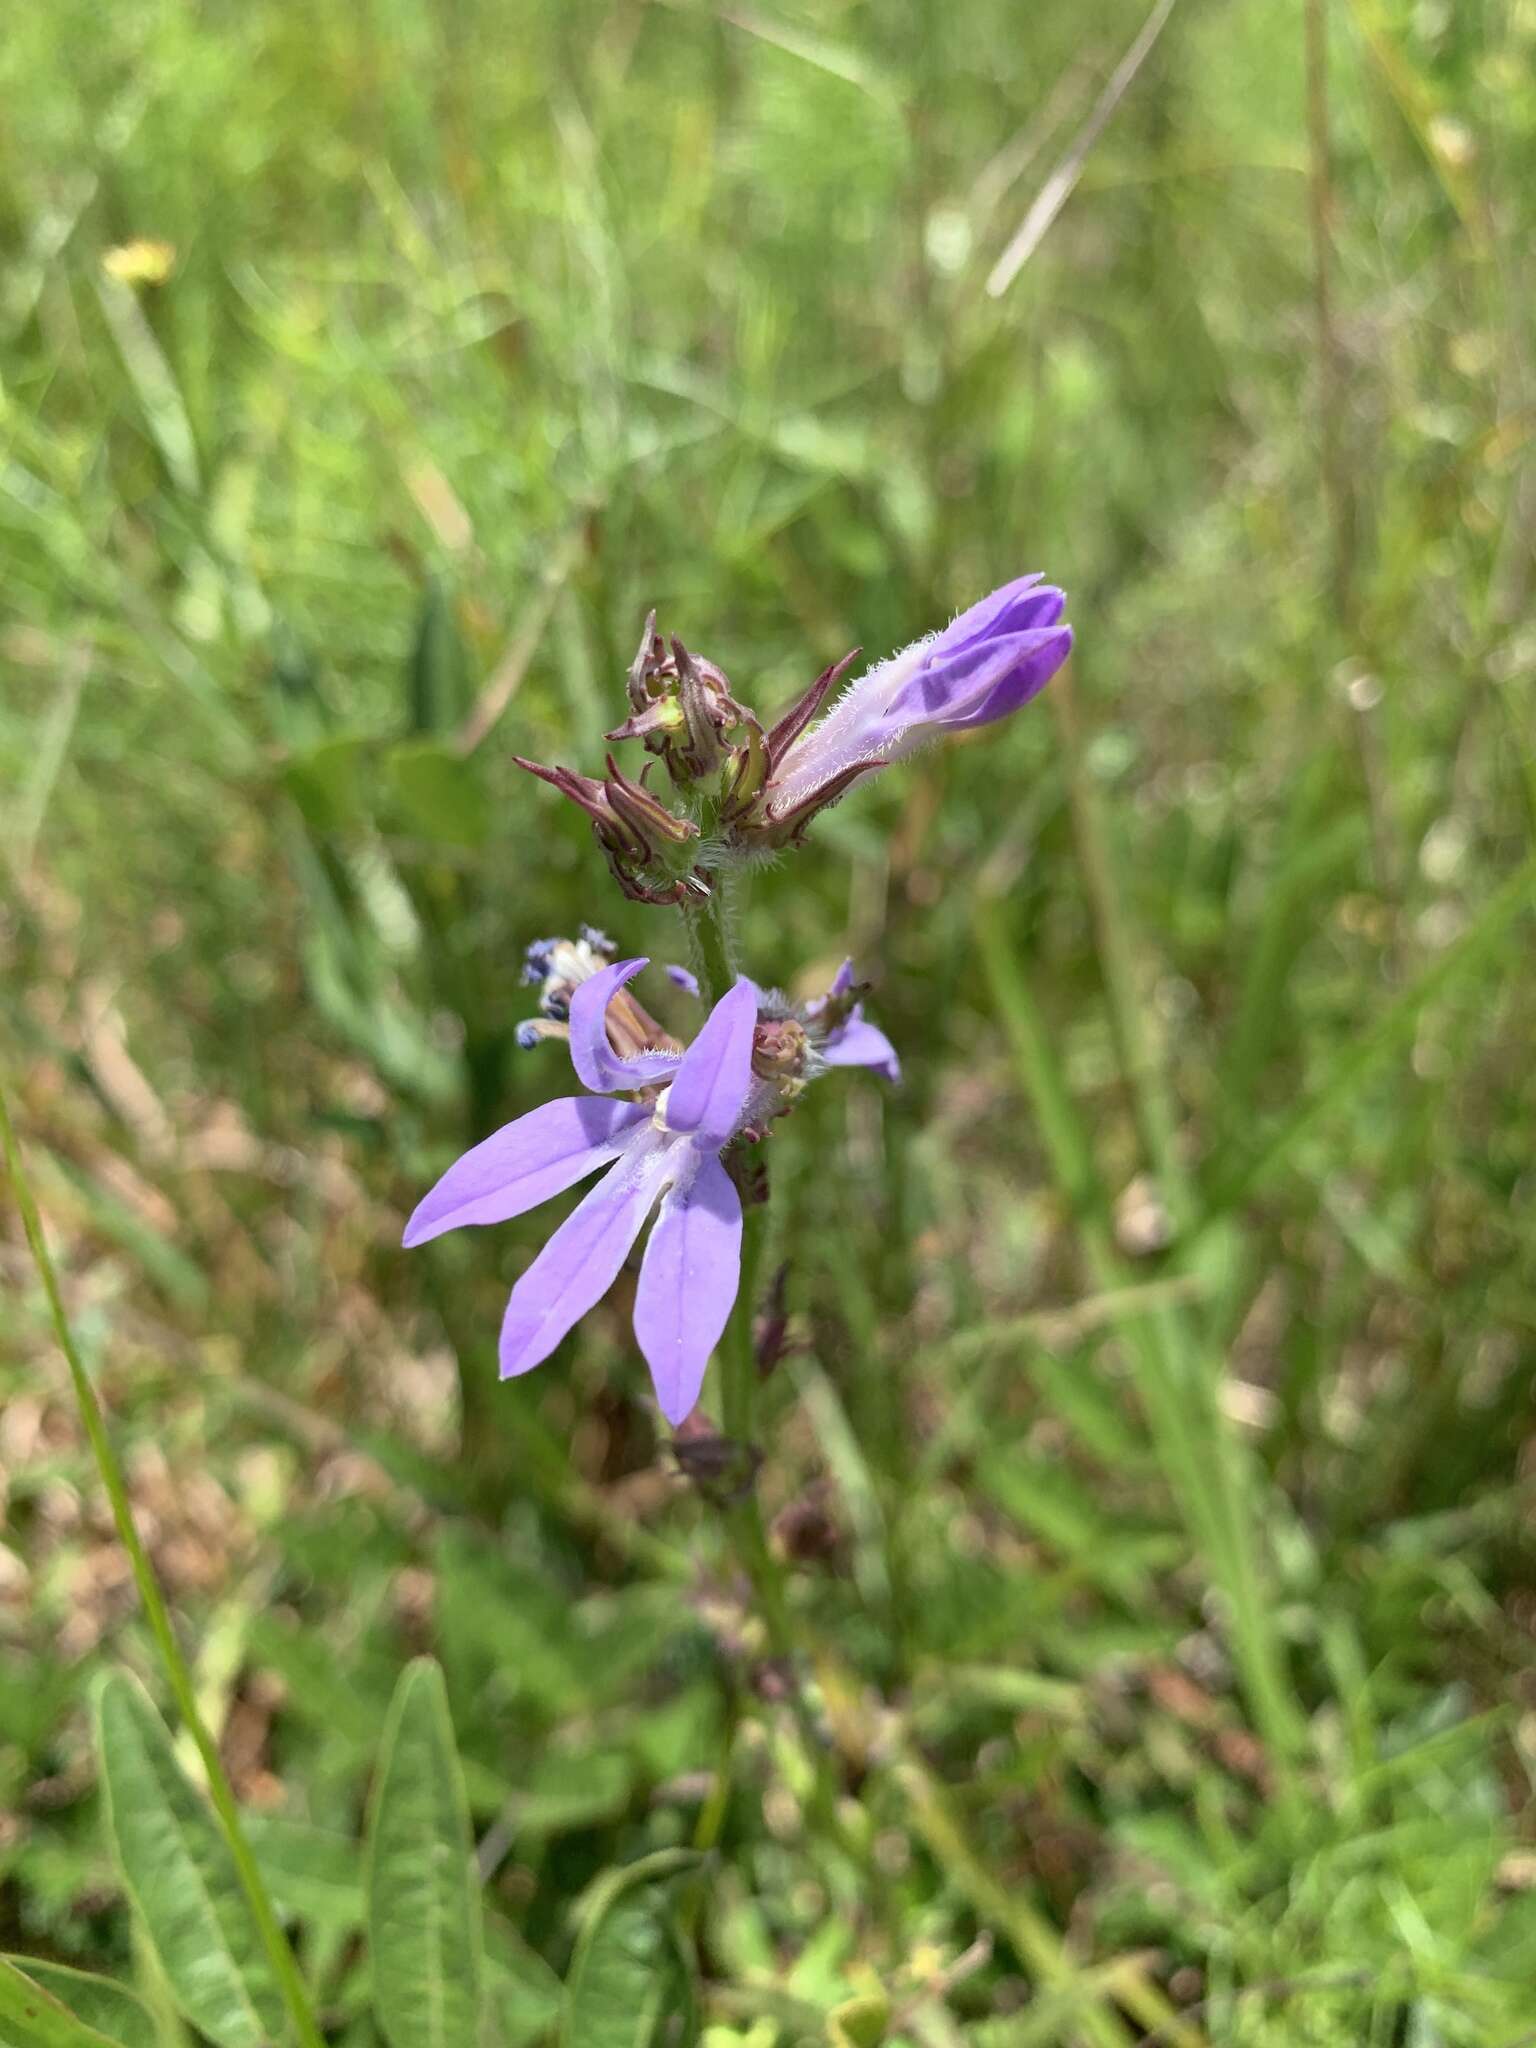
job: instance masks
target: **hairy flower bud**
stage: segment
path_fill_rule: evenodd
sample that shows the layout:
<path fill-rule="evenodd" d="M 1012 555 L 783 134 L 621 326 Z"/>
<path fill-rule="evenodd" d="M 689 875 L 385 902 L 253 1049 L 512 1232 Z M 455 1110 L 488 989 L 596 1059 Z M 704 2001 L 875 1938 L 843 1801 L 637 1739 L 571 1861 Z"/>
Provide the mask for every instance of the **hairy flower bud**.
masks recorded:
<path fill-rule="evenodd" d="M 675 635 L 668 645 L 656 631 L 654 610 L 647 617 L 639 649 L 626 679 L 630 718 L 605 736 L 611 741 L 640 738 L 650 752 L 662 757 L 675 784 L 686 789 L 717 773 L 731 753 L 727 736 L 744 726 L 755 727 L 753 715 L 735 700 L 724 672 L 705 658 L 692 654 Z"/>
<path fill-rule="evenodd" d="M 763 1078 L 782 1082 L 798 1080 L 804 1073 L 809 1042 L 803 1025 L 792 1017 L 760 1019 L 755 1034 L 752 1060 L 753 1072 Z"/>
<path fill-rule="evenodd" d="M 938 737 L 990 724 L 1026 704 L 1060 668 L 1071 648 L 1071 628 L 1060 623 L 1066 600 L 1037 575 L 1017 579 L 971 607 L 950 625 L 877 665 L 843 691 L 822 716 L 822 707 L 858 652 L 823 672 L 764 737 L 764 764 L 757 774 L 743 761 L 726 794 L 720 818 L 728 842 L 744 850 L 765 850 L 799 843 L 813 818 L 840 798 L 854 783 Z"/>
<path fill-rule="evenodd" d="M 675 873 L 675 851 L 698 837 L 698 825 L 668 809 L 643 783 L 628 778 L 609 754 L 606 779 L 599 781 L 565 768 L 549 768 L 520 756 L 513 757 L 517 765 L 553 786 L 579 806 L 592 821 L 595 836 L 623 893 L 632 900 L 671 905 L 709 892 L 708 880 L 700 875 Z"/>

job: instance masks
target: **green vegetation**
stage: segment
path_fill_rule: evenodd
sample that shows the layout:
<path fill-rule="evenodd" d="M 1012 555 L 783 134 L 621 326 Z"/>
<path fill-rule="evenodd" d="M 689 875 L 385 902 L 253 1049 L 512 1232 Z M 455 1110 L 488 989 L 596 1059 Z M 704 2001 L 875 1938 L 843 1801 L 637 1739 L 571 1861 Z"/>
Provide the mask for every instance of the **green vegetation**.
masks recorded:
<path fill-rule="evenodd" d="M 1536 2041 L 1536 1562 L 1531 1541 L 1536 1285 L 1536 636 L 1535 9 L 1529 0 L 1177 0 L 1095 134 L 1095 105 L 1147 18 L 1140 0 L 781 0 L 715 9 L 665 0 L 370 0 L 363 6 L 52 0 L 0 28 L 0 1081 L 59 1280 L 52 1303 L 8 1188 L 0 1232 L 0 2034 L 4 2048 L 315 2048 L 806 2048 L 1513 2048 Z M 755 1397 L 767 1555 L 732 1544 L 755 1519 L 677 1470 L 630 1336 L 626 1285 L 532 1378 L 496 1383 L 498 1314 L 547 1217 L 398 1251 L 409 1207 L 464 1144 L 570 1084 L 561 1049 L 516 1050 L 522 946 L 589 920 L 657 959 L 683 957 L 676 914 L 620 900 L 576 811 L 511 765 L 514 751 L 592 771 L 648 607 L 769 708 L 858 641 L 879 656 L 1029 569 L 1067 587 L 1078 651 L 1038 706 L 856 792 L 751 889 L 747 964 L 806 993 L 853 952 L 906 1075 L 820 1086 L 776 1137 L 761 1277 L 784 1273 L 788 1345 Z"/>

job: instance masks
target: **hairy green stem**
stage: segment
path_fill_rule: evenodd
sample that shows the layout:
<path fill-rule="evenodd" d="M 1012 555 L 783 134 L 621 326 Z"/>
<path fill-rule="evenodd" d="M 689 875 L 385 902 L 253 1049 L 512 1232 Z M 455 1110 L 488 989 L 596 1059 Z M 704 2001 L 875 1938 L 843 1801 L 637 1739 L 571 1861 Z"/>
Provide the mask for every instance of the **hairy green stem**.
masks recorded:
<path fill-rule="evenodd" d="M 743 1495 L 723 1512 L 727 1537 L 750 1587 L 773 1655 L 786 1666 L 789 1696 L 812 1772 L 811 1806 L 818 1825 L 854 1859 L 868 1864 L 838 1816 L 836 1783 L 830 1758 L 795 1673 L 796 1638 L 782 1578 L 769 1546 L 754 1476 L 750 1471 Z M 722 1434 L 742 1447 L 744 1458 L 753 1457 L 758 1376 L 755 1337 L 755 1313 L 767 1218 L 765 1205 L 749 1206 L 744 1215 L 739 1293 L 720 1351 Z M 705 1005 L 713 1003 L 735 983 L 739 954 L 736 925 L 740 910 L 740 877 L 727 873 L 707 903 L 682 907 L 692 964 Z"/>
<path fill-rule="evenodd" d="M 323 2048 L 322 2038 L 303 1978 L 259 1872 L 240 1819 L 238 1807 L 215 1742 L 198 1708 L 192 1677 L 174 1632 L 164 1597 L 135 1523 L 123 1471 L 107 1429 L 102 1409 L 75 1342 L 9 1112 L 4 1088 L 0 1085 L 0 1139 L 27 1241 L 46 1296 L 56 1340 L 67 1362 L 85 1430 L 110 1503 L 118 1538 L 126 1552 L 172 1696 L 202 1760 L 212 1801 L 254 1921 L 302 2048 Z"/>
<path fill-rule="evenodd" d="M 735 984 L 738 972 L 739 952 L 737 929 L 741 883 L 738 873 L 728 870 L 718 875 L 713 893 L 703 902 L 686 898 L 680 908 L 689 958 L 687 963 L 697 978 L 701 999 L 706 1011 Z"/>

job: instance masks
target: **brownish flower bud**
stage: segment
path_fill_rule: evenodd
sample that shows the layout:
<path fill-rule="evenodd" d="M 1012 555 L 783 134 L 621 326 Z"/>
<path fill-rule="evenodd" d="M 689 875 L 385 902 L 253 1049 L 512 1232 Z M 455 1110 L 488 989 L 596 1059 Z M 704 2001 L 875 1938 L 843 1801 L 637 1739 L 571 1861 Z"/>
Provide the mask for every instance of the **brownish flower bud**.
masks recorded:
<path fill-rule="evenodd" d="M 880 758 L 857 761 L 810 792 L 801 801 L 785 804 L 775 780 L 778 767 L 862 651 L 857 648 L 825 669 L 764 736 L 759 729 L 755 752 L 751 740 L 733 756 L 737 765 L 720 811 L 720 821 L 732 843 L 769 850 L 799 844 L 816 814 L 837 800 L 861 776 L 887 764 Z"/>
<path fill-rule="evenodd" d="M 607 779 L 599 781 L 566 768 L 550 768 L 516 755 L 516 764 L 554 787 L 578 805 L 591 819 L 595 836 L 623 893 L 631 900 L 674 905 L 690 895 L 708 895 L 710 885 L 705 875 L 669 872 L 676 849 L 698 836 L 698 826 L 667 809 L 645 786 L 626 777 L 609 755 Z M 646 872 L 661 868 L 659 877 Z"/>
<path fill-rule="evenodd" d="M 656 631 L 654 610 L 647 617 L 639 648 L 625 680 L 630 716 L 605 736 L 611 741 L 640 738 L 650 752 L 663 758 L 676 785 L 687 788 L 716 773 L 731 753 L 727 737 L 744 725 L 756 725 L 750 713 L 734 699 L 727 677 L 714 663 L 692 653 L 674 636 L 668 645 Z"/>

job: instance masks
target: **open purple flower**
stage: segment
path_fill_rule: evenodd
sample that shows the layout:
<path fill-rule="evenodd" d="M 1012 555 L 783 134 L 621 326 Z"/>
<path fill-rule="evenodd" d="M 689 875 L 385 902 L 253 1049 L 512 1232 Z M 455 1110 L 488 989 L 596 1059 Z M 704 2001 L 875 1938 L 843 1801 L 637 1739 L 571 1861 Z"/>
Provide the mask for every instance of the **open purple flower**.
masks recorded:
<path fill-rule="evenodd" d="M 772 846 L 797 841 L 812 818 L 864 775 L 902 758 L 933 738 L 993 723 L 1027 704 L 1060 668 L 1072 646 L 1072 631 L 1061 620 L 1066 598 L 1033 574 L 1006 584 L 962 613 L 951 625 L 879 663 L 843 690 L 825 716 L 816 714 L 849 663 L 829 668 L 765 737 L 761 769 L 741 768 L 742 796 L 727 802 L 726 821 L 739 843 Z"/>
<path fill-rule="evenodd" d="M 658 1212 L 641 1264 L 633 1322 L 663 1413 L 675 1426 L 691 1411 L 739 1288 L 742 1221 L 740 1196 L 720 1160 L 722 1150 L 749 1118 L 758 1089 L 751 1066 L 759 996 L 753 984 L 741 980 L 718 1002 L 686 1052 L 651 1050 L 623 1057 L 611 1047 L 605 1019 L 610 999 L 648 963 L 637 959 L 606 966 L 575 988 L 568 1007 L 572 1065 L 590 1094 L 547 1102 L 493 1134 L 452 1165 L 413 1213 L 402 1240 L 409 1248 L 458 1227 L 505 1221 L 562 1192 L 600 1167 L 609 1169 L 553 1235 L 514 1287 L 502 1323 L 499 1351 L 502 1378 L 520 1375 L 541 1363 L 609 1289 L 653 1210 Z M 612 1099 L 622 1091 L 647 1090 L 646 1100 Z"/>
<path fill-rule="evenodd" d="M 786 1004 L 783 998 L 758 990 L 760 1015 L 768 1018 L 795 1017 L 806 1028 L 808 1045 L 819 1067 L 867 1067 L 895 1085 L 902 1079 L 899 1057 L 887 1035 L 865 1018 L 862 1002 L 846 1002 L 855 985 L 852 959 L 845 959 L 826 994 L 797 1006 Z M 670 964 L 664 970 L 675 985 L 697 999 L 700 993 L 696 977 L 685 967 Z"/>

